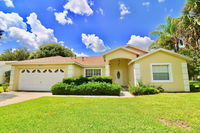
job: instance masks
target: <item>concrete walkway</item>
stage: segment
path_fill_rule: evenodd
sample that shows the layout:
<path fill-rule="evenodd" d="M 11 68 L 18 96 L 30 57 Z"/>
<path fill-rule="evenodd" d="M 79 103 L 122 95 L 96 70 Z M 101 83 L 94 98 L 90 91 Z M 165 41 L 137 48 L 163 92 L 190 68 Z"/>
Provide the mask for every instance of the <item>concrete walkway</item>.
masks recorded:
<path fill-rule="evenodd" d="M 61 97 L 106 97 L 121 98 L 125 98 L 132 97 L 134 96 L 130 94 L 130 93 L 126 91 L 122 91 L 120 96 L 98 96 L 82 95 L 53 95 L 49 92 L 21 92 L 9 91 L 11 92 L 6 92 L 0 93 L 0 106 L 4 106 L 6 105 L 13 104 L 29 100 L 45 96 L 52 96 L 56 97 L 54 96 Z"/>

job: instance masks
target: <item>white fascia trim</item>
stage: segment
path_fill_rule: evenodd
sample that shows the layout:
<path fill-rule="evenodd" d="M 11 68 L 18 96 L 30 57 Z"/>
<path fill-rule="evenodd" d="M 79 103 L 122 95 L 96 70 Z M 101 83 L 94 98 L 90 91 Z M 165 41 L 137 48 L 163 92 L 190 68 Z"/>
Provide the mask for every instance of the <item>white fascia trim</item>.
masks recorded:
<path fill-rule="evenodd" d="M 142 56 L 132 60 L 127 64 L 129 65 L 134 62 L 143 58 L 150 55 L 159 51 L 163 51 L 177 56 L 183 58 L 187 60 L 192 60 L 192 59 L 186 56 L 181 55 L 171 51 L 161 48 L 158 49 L 153 51 L 152 51 Z"/>
<path fill-rule="evenodd" d="M 119 49 L 122 49 L 133 53 L 136 54 L 140 55 L 141 54 L 137 52 L 124 47 L 119 47 L 117 48 L 112 50 L 108 52 L 103 54 L 103 56 L 104 56 L 115 51 Z"/>
<path fill-rule="evenodd" d="M 162 82 L 166 82 L 164 83 L 169 82 L 173 82 L 173 78 L 172 69 L 172 64 L 170 63 L 151 63 L 150 66 L 151 82 L 153 83 L 160 82 L 158 83 Z M 153 68 L 152 70 L 153 66 L 152 68 L 153 65 L 168 65 L 169 67 L 169 80 L 153 80 Z"/>
<path fill-rule="evenodd" d="M 90 67 L 86 68 L 84 68 L 83 74 L 85 78 L 86 74 L 86 70 L 89 69 L 101 69 L 101 77 L 102 75 L 102 68 Z"/>

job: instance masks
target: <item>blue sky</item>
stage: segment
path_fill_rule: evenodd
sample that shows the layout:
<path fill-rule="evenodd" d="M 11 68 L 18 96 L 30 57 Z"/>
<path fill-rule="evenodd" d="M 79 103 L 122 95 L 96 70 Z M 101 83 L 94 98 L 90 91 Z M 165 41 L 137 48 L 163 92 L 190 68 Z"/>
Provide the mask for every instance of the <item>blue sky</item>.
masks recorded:
<path fill-rule="evenodd" d="M 6 31 L 3 38 L 0 43 L 0 53 L 7 49 L 14 48 L 21 48 L 25 47 L 32 51 L 34 51 L 41 45 L 45 43 L 60 43 L 71 49 L 79 56 L 87 55 L 92 56 L 100 55 L 105 52 L 113 48 L 124 45 L 128 43 L 138 47 L 145 48 L 157 38 L 148 36 L 148 33 L 155 30 L 156 26 L 165 22 L 164 18 L 168 15 L 175 17 L 181 16 L 181 10 L 185 4 L 185 0 L 39 0 L 0 0 L 0 28 Z"/>

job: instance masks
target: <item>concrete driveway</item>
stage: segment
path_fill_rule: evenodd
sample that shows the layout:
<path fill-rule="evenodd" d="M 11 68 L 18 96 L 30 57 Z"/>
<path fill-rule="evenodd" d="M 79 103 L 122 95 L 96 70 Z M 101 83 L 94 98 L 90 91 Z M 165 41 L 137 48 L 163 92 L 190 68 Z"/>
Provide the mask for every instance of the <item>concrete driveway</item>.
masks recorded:
<path fill-rule="evenodd" d="M 19 92 L 9 91 L 11 92 L 6 92 L 0 93 L 0 106 L 4 106 L 6 105 L 13 104 L 28 100 L 37 98 L 45 96 L 51 96 L 53 95 L 49 92 Z"/>

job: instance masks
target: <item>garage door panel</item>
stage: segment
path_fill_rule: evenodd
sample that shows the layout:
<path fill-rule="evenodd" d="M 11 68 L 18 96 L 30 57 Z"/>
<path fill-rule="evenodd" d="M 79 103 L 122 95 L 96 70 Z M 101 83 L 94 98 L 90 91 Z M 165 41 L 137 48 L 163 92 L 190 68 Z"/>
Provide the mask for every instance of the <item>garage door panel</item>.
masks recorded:
<path fill-rule="evenodd" d="M 56 83 L 62 81 L 62 80 L 64 77 L 64 70 L 62 69 L 27 69 L 30 71 L 24 70 L 26 71 L 22 70 L 20 71 L 19 86 L 19 90 L 27 90 L 32 91 L 30 90 L 37 91 L 50 91 L 51 86 Z"/>

